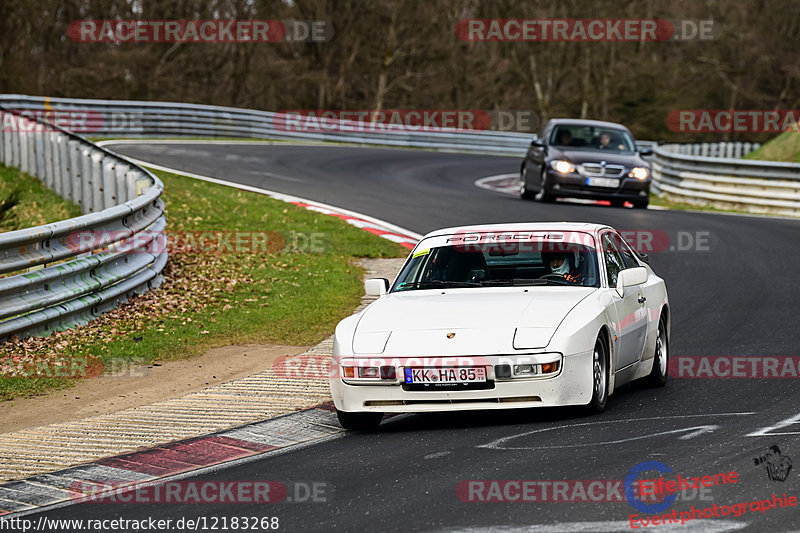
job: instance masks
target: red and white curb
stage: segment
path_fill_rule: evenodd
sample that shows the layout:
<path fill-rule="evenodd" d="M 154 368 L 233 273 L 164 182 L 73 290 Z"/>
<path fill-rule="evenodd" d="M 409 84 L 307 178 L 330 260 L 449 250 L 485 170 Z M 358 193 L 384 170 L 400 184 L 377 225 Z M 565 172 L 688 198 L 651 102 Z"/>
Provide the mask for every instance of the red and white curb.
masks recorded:
<path fill-rule="evenodd" d="M 255 459 L 264 453 L 340 436 L 346 432 L 339 425 L 332 406 L 325 404 L 317 407 L 207 435 L 178 441 L 112 457 L 50 473 L 37 475 L 0 485 L 0 516 L 12 513 L 22 515 L 40 511 L 45 507 L 57 507 L 83 501 L 98 494 L 98 489 L 106 486 L 117 492 L 130 485 L 139 486 L 190 473 L 196 474 L 199 470 Z"/>
<path fill-rule="evenodd" d="M 188 177 L 235 188 L 241 190 L 263 194 L 275 199 L 287 202 L 307 209 L 316 211 L 326 215 L 338 217 L 350 224 L 386 239 L 395 242 L 408 249 L 412 249 L 422 237 L 422 235 L 374 217 L 334 206 L 295 196 L 241 184 L 193 173 L 140 160 L 120 155 L 126 159 L 136 164 Z M 97 145 L 117 144 L 117 141 L 101 141 Z"/>

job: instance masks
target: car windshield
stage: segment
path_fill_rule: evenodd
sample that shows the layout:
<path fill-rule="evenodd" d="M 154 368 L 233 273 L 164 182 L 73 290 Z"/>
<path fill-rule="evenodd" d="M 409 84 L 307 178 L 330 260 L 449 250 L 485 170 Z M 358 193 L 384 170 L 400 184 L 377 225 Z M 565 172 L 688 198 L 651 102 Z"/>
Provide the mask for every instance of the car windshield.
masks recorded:
<path fill-rule="evenodd" d="M 633 138 L 627 131 L 620 128 L 564 124 L 554 127 L 550 138 L 550 144 L 555 146 L 595 150 L 605 150 L 622 153 L 632 153 L 636 150 Z"/>
<path fill-rule="evenodd" d="M 585 245 L 559 243 L 515 242 L 490 246 L 450 245 L 417 250 L 406 264 L 394 284 L 391 292 L 446 288 L 465 288 L 511 286 L 530 286 L 541 285 L 599 287 L 598 269 L 595 249 Z"/>

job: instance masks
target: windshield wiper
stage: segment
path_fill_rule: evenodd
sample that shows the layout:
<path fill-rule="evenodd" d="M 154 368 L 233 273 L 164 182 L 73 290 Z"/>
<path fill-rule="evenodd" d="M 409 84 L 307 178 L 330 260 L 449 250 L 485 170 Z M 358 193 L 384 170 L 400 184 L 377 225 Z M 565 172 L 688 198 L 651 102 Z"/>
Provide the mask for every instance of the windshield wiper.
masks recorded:
<path fill-rule="evenodd" d="M 523 286 L 546 285 L 547 280 L 522 278 L 516 278 L 512 279 L 508 279 L 486 280 L 481 283 L 485 286 L 490 286 L 494 285 L 499 286 Z"/>
<path fill-rule="evenodd" d="M 480 287 L 481 283 L 477 282 L 457 281 L 435 280 L 429 280 L 425 281 L 403 282 L 398 286 L 397 290 L 405 290 L 409 288 L 418 288 L 422 289 L 429 288 L 447 288 L 470 287 Z"/>

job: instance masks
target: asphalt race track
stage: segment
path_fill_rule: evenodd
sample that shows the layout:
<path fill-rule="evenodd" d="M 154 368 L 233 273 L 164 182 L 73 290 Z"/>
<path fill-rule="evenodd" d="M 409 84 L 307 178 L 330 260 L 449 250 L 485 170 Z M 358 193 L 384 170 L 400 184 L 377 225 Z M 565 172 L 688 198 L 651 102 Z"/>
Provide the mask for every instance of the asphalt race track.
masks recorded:
<path fill-rule="evenodd" d="M 797 379 L 672 379 L 666 388 L 641 390 L 627 386 L 614 395 L 605 414 L 587 417 L 579 408 L 398 416 L 384 422 L 377 434 L 353 434 L 203 475 L 195 479 L 324 482 L 327 502 L 198 505 L 80 504 L 46 512 L 52 518 L 170 518 L 212 516 L 278 516 L 285 531 L 478 531 L 626 531 L 633 508 L 626 502 L 463 502 L 455 488 L 464 480 L 622 480 L 640 461 L 657 460 L 688 477 L 737 471 L 739 483 L 712 489 L 709 495 L 675 503 L 676 511 L 764 499 L 800 490 L 800 424 L 774 426 L 800 414 L 800 389 Z M 519 161 L 512 158 L 368 148 L 253 144 L 196 144 L 110 145 L 112 149 L 134 158 L 204 175 L 308 198 L 371 215 L 420 233 L 447 226 L 467 224 L 532 221 L 585 221 L 607 223 L 621 230 L 651 231 L 668 237 L 649 262 L 668 285 L 673 318 L 670 356 L 800 356 L 799 284 L 798 279 L 800 221 L 758 217 L 651 210 L 644 211 L 560 202 L 547 206 L 474 186 L 475 179 L 517 171 Z M 800 531 L 800 506 L 688 523 L 679 531 Z M 785 481 L 772 481 L 754 459 L 775 444 L 797 463 Z M 658 526 L 657 531 L 674 531 L 673 526 Z"/>

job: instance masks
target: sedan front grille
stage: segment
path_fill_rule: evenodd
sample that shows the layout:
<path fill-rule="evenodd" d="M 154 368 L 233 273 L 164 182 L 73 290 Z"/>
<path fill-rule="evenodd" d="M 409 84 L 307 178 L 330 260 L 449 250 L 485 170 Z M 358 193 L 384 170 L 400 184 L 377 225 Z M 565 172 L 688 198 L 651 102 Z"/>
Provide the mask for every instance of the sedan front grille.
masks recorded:
<path fill-rule="evenodd" d="M 579 173 L 586 177 L 597 177 L 620 178 L 625 172 L 625 167 L 621 165 L 604 165 L 597 163 L 584 163 L 578 167 Z"/>

